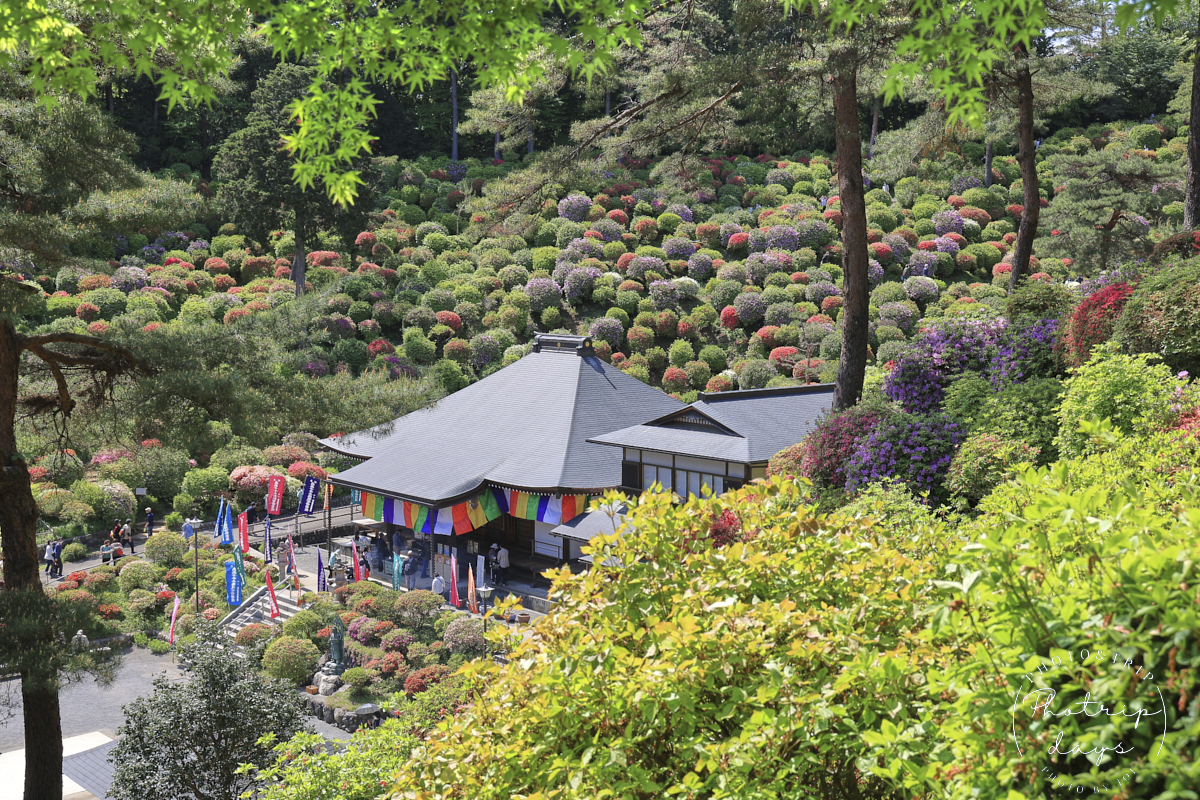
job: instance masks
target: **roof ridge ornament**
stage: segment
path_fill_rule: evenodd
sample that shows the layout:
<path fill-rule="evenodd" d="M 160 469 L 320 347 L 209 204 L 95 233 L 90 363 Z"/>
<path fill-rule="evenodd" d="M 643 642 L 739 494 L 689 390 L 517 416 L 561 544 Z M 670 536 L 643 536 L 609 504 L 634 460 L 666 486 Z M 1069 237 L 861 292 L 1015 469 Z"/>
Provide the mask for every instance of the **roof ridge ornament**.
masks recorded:
<path fill-rule="evenodd" d="M 534 337 L 532 352 L 537 353 L 545 351 L 558 352 L 572 352 L 582 357 L 595 355 L 591 336 L 560 334 L 536 333 Z"/>

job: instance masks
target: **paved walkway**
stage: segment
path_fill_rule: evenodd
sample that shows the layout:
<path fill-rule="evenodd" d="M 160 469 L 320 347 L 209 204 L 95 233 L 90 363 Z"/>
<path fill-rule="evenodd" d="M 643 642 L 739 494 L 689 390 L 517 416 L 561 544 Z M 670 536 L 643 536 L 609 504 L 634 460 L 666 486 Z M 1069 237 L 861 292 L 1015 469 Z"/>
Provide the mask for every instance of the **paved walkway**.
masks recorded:
<path fill-rule="evenodd" d="M 102 799 L 105 794 L 95 791 L 100 785 L 106 789 L 111 776 L 111 766 L 101 757 L 116 737 L 116 730 L 124 721 L 123 707 L 138 697 L 152 694 L 154 679 L 163 674 L 171 684 L 186 680 L 187 674 L 170 655 L 155 655 L 146 650 L 134 648 L 126 654 L 112 684 L 104 688 L 88 677 L 64 686 L 60 692 L 62 733 L 64 742 L 64 771 L 64 797 L 73 800 L 86 800 L 90 795 Z M 18 694 L 15 715 L 0 726 L 0 800 L 21 800 L 24 771 L 24 726 Z M 305 722 L 327 739 L 348 740 L 350 733 L 310 717 L 304 717 Z M 92 752 L 97 748 L 105 748 L 103 753 Z"/>

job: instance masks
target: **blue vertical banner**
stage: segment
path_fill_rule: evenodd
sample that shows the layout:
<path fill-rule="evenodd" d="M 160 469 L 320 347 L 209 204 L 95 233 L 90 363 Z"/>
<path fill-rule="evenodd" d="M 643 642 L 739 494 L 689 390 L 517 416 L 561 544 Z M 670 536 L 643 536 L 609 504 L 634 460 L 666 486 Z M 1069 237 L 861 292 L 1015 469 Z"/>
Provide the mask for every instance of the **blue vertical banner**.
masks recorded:
<path fill-rule="evenodd" d="M 317 551 L 317 586 L 318 592 L 323 592 L 327 591 L 327 581 L 321 555 L 321 552 L 318 546 Z"/>
<path fill-rule="evenodd" d="M 305 479 L 299 498 L 298 514 L 312 515 L 319 490 L 320 482 L 318 478 L 310 476 Z"/>
<path fill-rule="evenodd" d="M 231 561 L 225 562 L 226 574 L 227 603 L 234 606 L 239 606 L 242 602 L 242 583 L 240 577 L 237 572 L 235 564 Z"/>
<path fill-rule="evenodd" d="M 214 529 L 214 538 L 220 537 L 221 533 L 221 524 L 225 508 L 225 499 L 221 497 L 221 502 L 216 519 Z"/>
<path fill-rule="evenodd" d="M 361 504 L 361 490 L 357 489 L 351 489 L 351 500 L 352 504 Z"/>
<path fill-rule="evenodd" d="M 265 522 L 265 530 L 264 559 L 265 563 L 272 563 L 272 554 L 273 546 L 271 532 L 271 521 L 269 517 Z"/>
<path fill-rule="evenodd" d="M 220 544 L 224 545 L 227 544 L 231 545 L 234 543 L 233 532 L 233 523 L 230 505 L 225 504 L 223 513 L 218 520 L 218 527 L 220 534 Z"/>

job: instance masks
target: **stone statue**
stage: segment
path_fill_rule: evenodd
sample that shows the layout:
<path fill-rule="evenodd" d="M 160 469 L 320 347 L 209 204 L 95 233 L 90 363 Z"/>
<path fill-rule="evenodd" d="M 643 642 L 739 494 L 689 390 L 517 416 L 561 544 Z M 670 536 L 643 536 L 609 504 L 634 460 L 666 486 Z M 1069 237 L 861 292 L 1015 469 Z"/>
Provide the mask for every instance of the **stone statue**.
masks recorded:
<path fill-rule="evenodd" d="M 341 674 L 345 667 L 344 640 L 345 629 L 340 618 L 335 617 L 331 628 L 331 633 L 329 641 L 330 647 L 330 659 L 325 668 L 333 674 Z"/>

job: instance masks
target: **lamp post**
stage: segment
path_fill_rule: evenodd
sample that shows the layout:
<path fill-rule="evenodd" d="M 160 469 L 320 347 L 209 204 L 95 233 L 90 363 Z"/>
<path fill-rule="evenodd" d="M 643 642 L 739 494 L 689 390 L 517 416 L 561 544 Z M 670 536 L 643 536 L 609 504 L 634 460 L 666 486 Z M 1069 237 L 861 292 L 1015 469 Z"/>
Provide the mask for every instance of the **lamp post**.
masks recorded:
<path fill-rule="evenodd" d="M 199 580 L 198 561 L 198 555 L 199 545 L 198 538 L 199 534 L 195 530 L 194 526 L 202 521 L 198 519 L 187 519 L 184 524 L 192 528 L 193 532 L 191 537 L 194 554 L 194 572 L 195 588 L 196 610 L 198 616 L 200 612 Z"/>
<path fill-rule="evenodd" d="M 483 603 L 482 611 L 483 615 L 484 631 L 486 635 L 487 625 L 487 618 L 488 602 L 495 587 L 491 587 L 482 584 L 476 589 Z"/>

